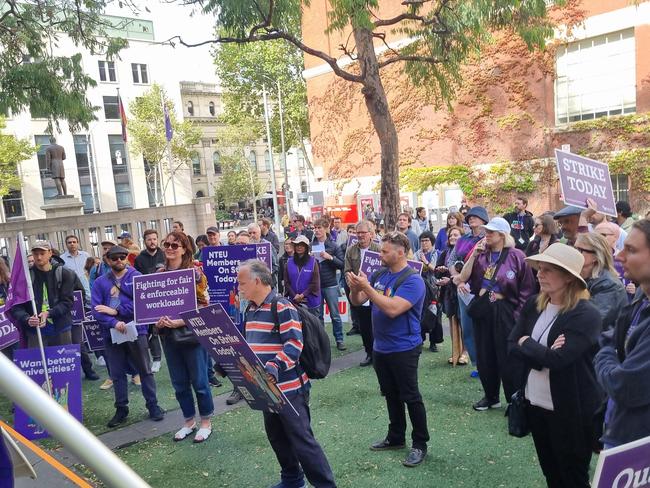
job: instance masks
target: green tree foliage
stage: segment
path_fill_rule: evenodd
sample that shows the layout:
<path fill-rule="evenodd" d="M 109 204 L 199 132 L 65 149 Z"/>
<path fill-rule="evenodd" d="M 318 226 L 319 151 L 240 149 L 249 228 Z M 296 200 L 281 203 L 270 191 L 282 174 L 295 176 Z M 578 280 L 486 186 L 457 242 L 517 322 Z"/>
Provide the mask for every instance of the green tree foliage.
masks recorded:
<path fill-rule="evenodd" d="M 221 120 L 228 124 L 239 124 L 244 120 L 254 119 L 254 127 L 259 137 L 265 135 L 263 122 L 264 112 L 262 97 L 262 85 L 266 86 L 269 98 L 273 106 L 271 113 L 271 137 L 275 152 L 280 152 L 280 122 L 278 100 L 278 85 L 281 93 L 286 147 L 299 147 L 303 139 L 309 136 L 309 123 L 307 109 L 306 85 L 301 75 L 303 68 L 303 53 L 296 47 L 282 41 L 272 41 L 265 43 L 243 44 L 225 44 L 215 50 L 215 66 L 224 91 L 224 99 L 225 111 Z"/>
<path fill-rule="evenodd" d="M 193 153 L 192 147 L 200 142 L 201 130 L 190 121 L 180 121 L 176 118 L 172 102 L 168 99 L 163 89 L 158 84 L 153 84 L 150 90 L 130 103 L 129 110 L 132 116 L 128 121 L 128 130 L 131 137 L 130 151 L 134 153 L 141 153 L 143 157 L 149 164 L 149 170 L 146 175 L 148 185 L 153 189 L 157 175 L 157 169 L 161 168 L 163 173 L 166 177 L 163 182 L 163 189 L 169 184 L 169 168 L 163 102 L 167 108 L 173 130 L 173 136 L 171 142 L 172 170 L 176 171 L 179 166 L 190 164 Z"/>
<path fill-rule="evenodd" d="M 77 0 L 2 0 L 0 4 L 0 95 L 0 113 L 16 113 L 29 108 L 34 116 L 45 117 L 50 120 L 50 131 L 53 121 L 66 120 L 73 131 L 87 127 L 89 122 L 95 119 L 94 108 L 86 98 L 88 88 L 96 85 L 95 81 L 84 72 L 80 53 L 72 53 L 69 57 L 52 54 L 58 46 L 62 46 L 67 38 L 78 48 L 84 48 L 95 54 L 104 53 L 108 59 L 128 44 L 125 39 L 107 36 L 107 30 L 121 27 L 101 14 L 109 0 L 89 0 L 81 2 Z"/>
<path fill-rule="evenodd" d="M 239 202 L 248 200 L 252 202 L 255 216 L 257 213 L 257 207 L 256 200 L 264 193 L 265 187 L 258 177 L 257 168 L 253 167 L 248 158 L 249 148 L 259 136 L 250 117 L 241 121 L 240 125 L 229 125 L 223 128 L 219 135 L 220 142 L 224 148 L 221 157 L 221 177 L 215 185 L 215 195 L 217 207 L 226 208 Z"/>
<path fill-rule="evenodd" d="M 346 32 L 347 41 L 339 46 L 339 55 L 348 56 L 357 61 L 348 68 L 337 63 L 339 57 L 323 50 L 319 47 L 304 44 L 299 32 L 301 9 L 312 3 L 307 0 L 195 0 L 208 12 L 213 12 L 220 28 L 218 35 L 212 42 L 238 44 L 282 39 L 306 53 L 319 58 L 327 64 L 337 76 L 359 85 L 381 147 L 381 199 L 387 227 L 394 226 L 399 209 L 399 155 L 397 131 L 389 108 L 381 74 L 385 67 L 396 64 L 416 83 L 428 89 L 438 103 L 449 103 L 461 81 L 461 67 L 469 58 L 480 55 L 482 46 L 491 41 L 493 33 L 502 30 L 518 34 L 530 48 L 544 46 L 544 40 L 552 35 L 552 25 L 546 17 L 546 0 L 463 0 L 403 1 L 400 8 L 396 1 L 391 3 L 395 10 L 402 9 L 392 17 L 382 19 L 378 0 L 328 0 L 328 31 Z M 411 40 L 397 50 L 388 46 L 385 55 L 377 56 L 374 47 L 384 44 L 387 31 Z"/>
<path fill-rule="evenodd" d="M 25 139 L 21 140 L 12 135 L 1 133 L 6 126 L 5 119 L 0 117 L 0 198 L 6 195 L 13 190 L 17 190 L 21 188 L 21 182 L 17 168 L 18 163 L 29 158 L 36 152 L 37 148 L 31 145 L 29 141 Z"/>

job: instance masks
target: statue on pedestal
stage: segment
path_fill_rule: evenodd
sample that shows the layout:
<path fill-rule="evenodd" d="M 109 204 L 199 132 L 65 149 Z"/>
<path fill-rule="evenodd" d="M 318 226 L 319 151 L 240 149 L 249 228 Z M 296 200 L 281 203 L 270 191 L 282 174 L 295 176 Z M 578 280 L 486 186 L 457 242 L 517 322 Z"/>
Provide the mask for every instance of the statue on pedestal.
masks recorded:
<path fill-rule="evenodd" d="M 50 146 L 48 146 L 45 153 L 46 161 L 46 167 L 50 170 L 52 178 L 54 179 L 57 189 L 57 197 L 66 196 L 67 194 L 67 187 L 65 181 L 65 172 L 63 162 L 66 158 L 66 155 L 63 146 L 56 144 L 56 137 L 50 137 Z"/>

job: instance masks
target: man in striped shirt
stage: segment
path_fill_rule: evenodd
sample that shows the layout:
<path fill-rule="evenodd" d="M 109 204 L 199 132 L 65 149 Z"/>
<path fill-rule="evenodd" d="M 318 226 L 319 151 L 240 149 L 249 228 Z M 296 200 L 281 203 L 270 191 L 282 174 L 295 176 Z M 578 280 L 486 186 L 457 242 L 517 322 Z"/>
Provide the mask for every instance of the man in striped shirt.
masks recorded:
<path fill-rule="evenodd" d="M 292 412 L 279 414 L 263 412 L 265 429 L 270 443 L 281 466 L 281 481 L 272 488 L 301 488 L 305 486 L 304 477 L 316 488 L 335 487 L 334 477 L 324 452 L 314 436 L 310 425 L 309 394 L 310 385 L 308 377 L 301 370 L 298 361 L 303 348 L 302 327 L 299 314 L 290 302 L 276 294 L 272 289 L 272 275 L 268 267 L 256 258 L 242 263 L 239 268 L 238 279 L 240 294 L 251 303 L 246 314 L 244 327 L 247 342 L 265 366 L 266 370 L 289 400 L 299 415 Z M 278 324 L 276 324 L 271 308 L 273 299 L 277 299 Z"/>

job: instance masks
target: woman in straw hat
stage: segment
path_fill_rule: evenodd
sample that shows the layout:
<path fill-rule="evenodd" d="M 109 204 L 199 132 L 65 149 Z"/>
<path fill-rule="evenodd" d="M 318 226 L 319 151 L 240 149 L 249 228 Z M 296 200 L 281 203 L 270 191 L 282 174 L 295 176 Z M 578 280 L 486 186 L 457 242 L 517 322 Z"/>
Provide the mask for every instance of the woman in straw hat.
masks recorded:
<path fill-rule="evenodd" d="M 521 309 L 528 299 L 535 291 L 535 285 L 532 269 L 525 263 L 525 254 L 520 250 L 515 248 L 515 243 L 510 233 L 510 224 L 502 217 L 495 217 L 482 227 L 485 232 L 485 238 L 478 242 L 472 254 L 465 264 L 461 273 L 461 280 L 467 282 L 474 297 L 467 308 L 468 313 L 473 319 L 474 332 L 477 354 L 477 368 L 484 392 L 484 397 L 473 405 L 474 410 L 483 411 L 500 407 L 500 387 L 502 382 L 506 399 L 510 399 L 514 392 L 514 378 L 507 367 L 507 340 Z M 460 285 L 457 292 L 462 293 Z"/>
<path fill-rule="evenodd" d="M 518 386 L 524 390 L 527 403 L 527 418 L 541 467 L 549 487 L 589 487 L 589 466 L 592 454 L 593 416 L 604 398 L 595 378 L 593 361 L 601 328 L 600 312 L 590 303 L 586 283 L 581 275 L 584 259 L 580 251 L 561 243 L 554 243 L 543 253 L 526 259 L 538 272 L 540 293 L 530 299 L 524 307 L 518 321 L 509 338 L 511 363 L 514 369 L 523 362 L 526 372 Z"/>

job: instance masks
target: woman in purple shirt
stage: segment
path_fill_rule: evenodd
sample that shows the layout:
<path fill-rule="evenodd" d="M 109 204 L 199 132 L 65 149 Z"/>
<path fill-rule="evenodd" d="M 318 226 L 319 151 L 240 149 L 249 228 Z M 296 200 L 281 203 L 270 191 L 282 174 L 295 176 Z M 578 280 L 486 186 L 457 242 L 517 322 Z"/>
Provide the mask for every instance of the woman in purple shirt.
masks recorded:
<path fill-rule="evenodd" d="M 294 252 L 293 257 L 287 260 L 284 271 L 285 296 L 290 299 L 293 303 L 305 305 L 314 315 L 319 316 L 321 301 L 321 296 L 319 266 L 318 261 L 309 253 L 310 247 L 309 240 L 304 236 L 298 236 L 293 240 Z"/>
<path fill-rule="evenodd" d="M 468 283 L 463 287 L 459 286 L 459 292 L 468 285 L 470 291 L 475 297 L 473 301 L 485 302 L 485 309 L 480 312 L 470 304 L 468 313 L 473 316 L 475 340 L 477 353 L 477 367 L 484 392 L 484 397 L 473 405 L 474 410 L 481 411 L 500 407 L 500 384 L 502 384 L 508 402 L 515 392 L 514 379 L 506 370 L 507 348 L 507 339 L 525 302 L 536 291 L 532 270 L 525 261 L 525 253 L 515 248 L 514 240 L 510 234 L 510 226 L 506 220 L 500 217 L 496 217 L 483 227 L 486 237 L 478 243 L 461 272 L 461 281 Z M 487 294 L 488 299 L 479 299 Z"/>

